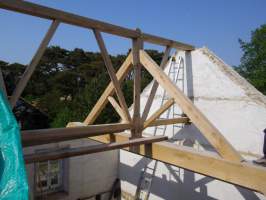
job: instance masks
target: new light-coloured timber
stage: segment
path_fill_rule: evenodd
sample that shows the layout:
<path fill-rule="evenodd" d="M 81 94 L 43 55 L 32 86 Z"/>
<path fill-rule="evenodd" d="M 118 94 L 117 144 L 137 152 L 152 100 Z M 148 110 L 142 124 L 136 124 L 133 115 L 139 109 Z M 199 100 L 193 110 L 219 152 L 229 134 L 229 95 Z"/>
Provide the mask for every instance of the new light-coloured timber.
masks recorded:
<path fill-rule="evenodd" d="M 93 31 L 99 47 L 106 67 L 109 74 L 111 80 L 114 86 L 119 102 L 126 117 L 127 121 L 131 121 L 131 119 L 126 102 L 118 80 L 114 69 L 110 58 L 106 48 L 102 37 L 100 32 L 99 31 L 94 29 Z"/>
<path fill-rule="evenodd" d="M 123 123 L 124 122 L 130 123 L 129 122 L 128 120 L 127 122 L 127 118 L 124 113 L 122 109 L 117 102 L 113 97 L 109 96 L 108 99 L 108 100 L 113 107 L 121 118 Z"/>
<path fill-rule="evenodd" d="M 143 126 L 144 130 L 146 128 L 152 123 L 163 113 L 173 105 L 175 101 L 173 100 L 175 99 L 170 99 L 166 101 L 161 108 L 160 108 L 147 119 L 144 123 L 144 128 Z"/>
<path fill-rule="evenodd" d="M 178 117 L 180 118 L 164 119 L 158 119 L 150 123 L 148 126 L 155 126 L 168 125 L 182 123 L 189 123 L 189 118 L 185 117 Z M 145 122 L 144 125 L 145 127 Z"/>
<path fill-rule="evenodd" d="M 154 80 L 151 91 L 146 103 L 144 110 L 142 114 L 142 121 L 144 122 L 147 118 L 148 115 L 153 101 L 158 87 L 159 85 L 159 83 L 155 80 Z M 164 52 L 164 55 L 161 62 L 160 67 L 164 70 L 166 66 L 170 51 L 171 51 L 171 47 L 169 46 L 167 46 Z"/>
<path fill-rule="evenodd" d="M 120 132 L 131 128 L 131 124 L 117 123 L 115 124 L 91 125 L 90 126 L 78 127 L 59 128 L 43 129 L 21 131 L 22 144 L 24 148 L 25 147 L 44 144 L 53 143 L 57 142 L 70 140 L 83 138 L 100 135 L 105 134 Z"/>
<path fill-rule="evenodd" d="M 139 51 L 142 47 L 143 49 L 143 43 L 141 39 L 139 38 L 135 38 L 137 39 L 133 39 L 132 44 L 132 61 L 133 65 L 134 75 L 133 100 L 133 120 L 132 118 L 133 125 L 132 132 L 131 130 L 132 138 L 142 137 L 141 136 L 142 128 L 140 114 L 140 103 L 141 83 L 141 67 L 139 53 Z"/>
<path fill-rule="evenodd" d="M 119 143 L 117 142 L 106 144 L 101 144 L 84 147 L 73 148 L 69 149 L 65 149 L 51 152 L 43 153 L 38 153 L 27 155 L 24 156 L 24 161 L 25 159 L 26 164 L 37 162 L 40 162 L 50 160 L 54 160 L 83 155 L 112 150 L 119 149 L 126 147 L 129 147 L 138 145 L 149 144 L 169 139 L 165 136 L 152 136 L 154 137 L 145 138 L 141 138 L 133 139 Z"/>
<path fill-rule="evenodd" d="M 192 148 L 182 146 L 167 142 L 161 142 L 157 143 L 153 143 L 151 149 L 152 150 L 151 154 L 146 155 L 144 145 L 140 146 L 139 154 L 159 161 L 173 165 L 179 167 L 201 174 L 233 184 L 241 186 L 261 193 L 266 194 L 266 186 L 265 182 L 266 178 L 266 168 L 257 166 L 246 162 L 242 162 L 226 160 L 222 158 L 217 154 L 209 152 L 199 152 Z M 114 135 L 116 142 L 120 142 L 127 141 L 130 135 L 125 133 L 119 133 Z M 103 135 L 99 136 L 93 137 L 91 139 L 101 142 L 106 143 L 110 143 L 110 137 L 107 135 Z M 128 148 L 124 148 L 125 150 L 129 150 Z"/>
<path fill-rule="evenodd" d="M 172 82 L 170 79 L 150 57 L 144 50 L 140 50 L 140 55 L 141 63 L 166 91 L 169 96 L 171 96 L 180 107 L 183 111 L 190 119 L 193 124 L 197 127 L 210 143 L 219 153 L 222 157 L 228 160 L 241 162 L 239 161 L 244 160 L 237 151 L 233 147 L 225 138 L 220 132 L 202 113 L 191 101 L 188 97 L 186 97 L 182 91 L 174 84 Z"/>
<path fill-rule="evenodd" d="M 96 119 L 104 108 L 105 106 L 108 102 L 108 96 L 112 96 L 113 95 L 115 91 L 114 86 L 112 82 L 111 81 L 97 102 L 84 121 L 85 124 L 93 124 Z M 130 52 L 126 59 L 123 63 L 121 67 L 119 69 L 116 75 L 119 82 L 121 83 L 125 78 L 128 73 L 132 67 L 132 53 Z"/>
<path fill-rule="evenodd" d="M 0 70 L 0 89 L 2 89 L 4 96 L 7 97 L 7 93 L 5 83 L 2 72 L 1 67 Z"/>
<path fill-rule="evenodd" d="M 17 84 L 15 89 L 10 99 L 10 103 L 12 108 L 14 107 L 16 103 L 26 86 L 31 76 L 39 62 L 45 51 L 47 46 L 48 45 L 56 30 L 60 22 L 58 20 L 54 20 L 50 26 L 47 32 L 38 49 L 35 54 L 30 63 L 26 69 L 20 80 Z"/>
<path fill-rule="evenodd" d="M 160 45 L 167 46 L 171 46 L 178 49 L 185 50 L 193 50 L 194 46 L 183 43 L 171 40 L 156 36 L 144 33 L 139 33 L 138 31 L 111 24 L 97 20 L 92 19 L 55 9 L 43 6 L 28 2 L 19 0 L 0 0 L 0 8 L 1 8 L 18 12 L 47 19 L 54 20 L 56 19 L 62 22 L 69 24 L 86 28 L 95 29 L 99 30 L 99 31 L 108 33 L 128 38 L 132 38 L 143 37 L 144 41 Z"/>

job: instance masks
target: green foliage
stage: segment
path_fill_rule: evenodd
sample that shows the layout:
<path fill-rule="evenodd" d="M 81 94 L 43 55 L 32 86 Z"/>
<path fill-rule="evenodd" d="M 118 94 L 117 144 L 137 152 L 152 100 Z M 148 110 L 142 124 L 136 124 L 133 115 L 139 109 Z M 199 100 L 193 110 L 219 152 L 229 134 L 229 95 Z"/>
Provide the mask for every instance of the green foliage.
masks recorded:
<path fill-rule="evenodd" d="M 55 46 L 50 46 L 46 51 L 23 93 L 23 97 L 49 116 L 51 127 L 63 127 L 70 121 L 83 121 L 86 117 L 97 101 L 109 83 L 110 79 L 104 64 L 101 54 L 92 52 L 86 52 L 81 49 L 75 49 L 71 51 Z M 11 94 L 15 84 L 24 71 L 26 66 L 17 63 L 9 64 L 0 60 L 0 66 L 4 72 L 5 79 Z M 97 119 L 96 123 L 109 123 L 118 121 L 120 118 L 109 103 Z M 133 76 L 131 71 L 122 84 L 122 87 L 128 107 L 133 103 Z M 128 55 L 118 55 L 116 56 L 110 56 L 115 70 L 119 68 Z M 143 68 L 142 71 L 142 80 L 141 85 L 143 89 L 152 79 L 151 75 Z M 151 57 L 159 64 L 163 54 L 153 50 L 147 50 Z"/>
<path fill-rule="evenodd" d="M 239 67 L 235 69 L 252 84 L 259 90 L 264 94 L 266 95 L 266 24 L 265 24 L 260 27 L 254 31 L 252 33 L 250 42 L 245 42 L 241 40 L 239 40 L 242 49 L 244 53 L 241 59 L 241 63 Z"/>

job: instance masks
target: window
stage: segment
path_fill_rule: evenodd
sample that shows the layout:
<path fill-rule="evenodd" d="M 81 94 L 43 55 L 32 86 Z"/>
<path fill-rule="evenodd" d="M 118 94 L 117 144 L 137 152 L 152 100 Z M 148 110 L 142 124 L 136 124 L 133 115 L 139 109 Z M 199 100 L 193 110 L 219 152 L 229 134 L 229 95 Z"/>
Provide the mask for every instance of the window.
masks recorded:
<path fill-rule="evenodd" d="M 49 160 L 51 161 L 39 162 L 41 163 L 36 163 L 35 178 L 35 186 L 37 194 L 41 194 L 45 193 L 45 194 L 59 191 L 63 190 L 63 160 Z"/>

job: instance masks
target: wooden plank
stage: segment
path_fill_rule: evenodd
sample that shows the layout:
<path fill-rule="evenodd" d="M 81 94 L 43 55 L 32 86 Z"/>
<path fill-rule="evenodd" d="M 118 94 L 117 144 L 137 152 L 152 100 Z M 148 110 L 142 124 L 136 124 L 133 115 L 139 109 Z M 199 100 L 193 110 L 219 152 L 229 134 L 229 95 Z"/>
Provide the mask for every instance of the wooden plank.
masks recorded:
<path fill-rule="evenodd" d="M 126 117 L 127 121 L 131 121 L 131 119 L 126 102 L 118 80 L 114 69 L 110 58 L 106 48 L 102 37 L 100 32 L 97 30 L 93 30 L 93 31 L 99 47 L 101 51 L 102 56 L 111 80 L 114 86 L 119 102 L 124 113 Z"/>
<path fill-rule="evenodd" d="M 193 46 L 179 42 L 148 34 L 144 33 L 140 35 L 138 31 L 130 29 L 100 21 L 66 12 L 59 10 L 43 6 L 28 2 L 19 0 L 0 0 L 0 8 L 1 8 L 18 12 L 47 19 L 52 19 L 52 20 L 56 19 L 62 22 L 69 24 L 86 28 L 95 29 L 99 30 L 99 31 L 108 33 L 128 38 L 134 38 L 142 36 L 145 41 L 156 44 L 165 46 L 170 45 L 177 49 L 188 50 L 194 50 Z"/>
<path fill-rule="evenodd" d="M 0 70 L 0 87 L 2 90 L 3 94 L 7 99 L 7 93 L 5 83 L 2 72 L 1 67 Z"/>
<path fill-rule="evenodd" d="M 266 178 L 266 168 L 257 166 L 246 162 L 237 162 L 226 160 L 222 158 L 218 155 L 214 153 L 208 152 L 199 152 L 192 148 L 182 146 L 167 142 L 161 142 L 157 143 L 152 143 L 152 152 L 147 155 L 145 153 L 145 149 L 143 145 L 140 148 L 139 154 L 153 159 L 179 167 L 220 180 L 226 182 L 244 187 L 255 191 L 260 192 L 266 195 L 266 186 L 265 182 Z M 130 135 L 125 133 L 119 133 L 114 135 L 116 142 L 120 142 L 127 141 Z M 110 143 L 110 138 L 106 135 L 99 136 L 93 137 L 91 139 L 101 142 L 106 143 Z M 127 147 L 123 150 L 129 150 Z"/>
<path fill-rule="evenodd" d="M 154 80 L 151 91 L 146 103 L 142 116 L 142 121 L 145 121 L 146 120 L 148 115 L 153 101 L 158 87 L 159 85 L 159 84 L 154 78 Z M 162 69 L 163 70 L 165 69 L 169 55 L 171 48 L 170 46 L 167 46 L 164 52 L 164 55 L 161 62 L 160 66 Z"/>
<path fill-rule="evenodd" d="M 147 119 L 144 123 L 144 129 L 146 128 L 152 123 L 163 113 L 173 105 L 175 101 L 173 100 L 175 99 L 170 99 L 168 100 L 164 103 L 162 107 L 161 107 Z"/>
<path fill-rule="evenodd" d="M 73 148 L 50 152 L 44 153 L 36 153 L 24 156 L 24 161 L 25 159 L 26 164 L 37 162 L 40 162 L 50 160 L 54 160 L 66 158 L 76 156 L 78 156 L 107 151 L 124 148 L 125 147 L 129 147 L 139 145 L 148 144 L 165 140 L 167 140 L 167 136 L 152 136 L 154 137 L 144 138 L 139 138 L 126 141 L 118 143 L 117 142 L 106 144 L 101 144 L 84 147 Z"/>
<path fill-rule="evenodd" d="M 142 126 L 141 122 L 140 113 L 140 103 L 141 83 L 141 67 L 139 53 L 140 49 L 143 47 L 142 42 L 143 41 L 139 38 L 137 38 L 132 40 L 132 53 L 133 61 L 134 77 L 133 98 L 133 127 L 131 131 L 132 135 L 132 139 L 133 138 L 141 137 Z"/>
<path fill-rule="evenodd" d="M 151 127 L 149 126 L 155 126 L 168 125 L 182 123 L 189 123 L 189 118 L 185 117 L 178 117 L 180 118 L 164 119 L 158 119 L 154 121 L 147 125 L 147 126 Z M 144 126 L 145 128 L 145 124 L 144 122 Z"/>
<path fill-rule="evenodd" d="M 84 121 L 85 124 L 93 124 L 96 119 L 104 108 L 108 101 L 107 97 L 113 95 L 115 91 L 114 86 L 112 82 L 111 81 L 97 102 Z M 132 67 L 132 53 L 130 52 L 128 56 L 122 65 L 119 69 L 116 75 L 119 82 L 122 82 L 125 78 L 128 73 Z"/>
<path fill-rule="evenodd" d="M 16 103 L 26 86 L 31 76 L 39 62 L 45 51 L 47 46 L 48 45 L 56 30 L 60 22 L 58 20 L 54 20 L 50 26 L 47 32 L 38 49 L 35 54 L 30 63 L 26 69 L 20 80 L 17 84 L 15 89 L 10 99 L 10 103 L 12 108 L 14 107 Z"/>
<path fill-rule="evenodd" d="M 165 46 L 169 46 L 174 48 L 177 49 L 181 50 L 186 51 L 194 50 L 195 48 L 193 46 L 176 41 L 167 39 L 157 36 L 156 36 L 149 34 L 144 33 L 143 32 L 142 37 L 145 42 L 147 42 L 159 45 Z"/>
<path fill-rule="evenodd" d="M 38 145 L 58 142 L 89 137 L 94 136 L 119 132 L 126 130 L 131 128 L 131 124 L 117 123 L 115 124 L 91 125 L 90 126 L 80 127 L 58 128 L 44 129 L 21 131 L 22 137 L 22 143 L 23 147 Z"/>
<path fill-rule="evenodd" d="M 169 78 L 149 56 L 145 51 L 141 50 L 140 53 L 141 62 L 143 65 L 149 72 L 159 83 L 167 92 L 169 96 L 171 96 L 180 107 L 183 111 L 190 119 L 192 122 L 201 132 L 219 153 L 222 157 L 228 160 L 241 162 L 239 161 L 244 160 L 237 151 L 233 147 L 225 138 L 220 132 L 202 113 L 183 93 Z"/>
<path fill-rule="evenodd" d="M 113 97 L 109 96 L 108 99 L 110 103 L 119 115 L 121 117 L 122 121 L 122 122 L 126 122 L 129 123 L 129 121 L 127 121 L 127 119 L 122 109 L 115 99 Z"/>

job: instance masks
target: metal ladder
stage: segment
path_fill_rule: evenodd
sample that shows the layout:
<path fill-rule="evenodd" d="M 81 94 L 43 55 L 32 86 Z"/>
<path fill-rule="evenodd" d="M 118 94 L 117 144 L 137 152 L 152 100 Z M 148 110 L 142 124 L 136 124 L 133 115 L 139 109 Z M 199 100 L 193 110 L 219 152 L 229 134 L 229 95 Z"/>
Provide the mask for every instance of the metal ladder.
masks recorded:
<path fill-rule="evenodd" d="M 151 188 L 153 179 L 154 178 L 158 163 L 158 161 L 153 161 L 155 162 L 153 166 L 149 167 L 150 162 L 151 163 L 152 159 L 150 159 L 146 158 L 146 164 L 143 170 L 142 170 L 137 189 L 135 197 L 135 200 L 148 200 L 150 193 Z M 171 61 L 170 68 L 168 72 L 168 77 L 177 85 L 178 81 L 182 81 L 181 84 L 181 88 L 183 92 L 184 90 L 184 61 L 182 57 L 179 57 L 177 63 L 175 59 L 172 56 Z M 154 130 L 154 134 L 155 136 L 158 130 L 162 130 L 162 135 L 165 135 L 167 125 L 163 125 L 165 126 L 156 126 Z M 166 91 L 164 90 L 162 99 L 161 104 L 161 106 L 169 99 L 166 94 Z M 181 116 L 182 114 L 176 114 L 175 103 L 172 107 L 173 115 L 173 117 Z M 160 117 L 160 119 L 164 119 L 169 118 L 171 110 L 171 108 L 169 108 L 166 113 L 166 117 Z M 174 127 L 177 127 L 177 125 L 173 125 L 173 133 L 174 131 Z"/>
<path fill-rule="evenodd" d="M 181 88 L 183 92 L 184 90 L 184 61 L 182 57 L 179 57 L 177 63 L 172 57 L 172 60 L 169 71 L 168 72 L 168 77 L 176 84 L 178 84 L 178 82 L 181 82 Z M 167 125 L 163 125 L 165 126 L 156 126 L 154 132 L 154 134 L 155 136 L 158 130 L 162 130 L 163 135 L 165 135 Z M 162 99 L 161 104 L 161 108 L 168 99 L 169 101 L 169 99 L 166 94 L 166 90 L 164 90 Z M 172 107 L 173 118 L 179 117 L 183 114 L 178 114 L 176 111 L 176 107 L 175 103 Z M 171 109 L 168 109 L 166 112 L 166 116 L 164 117 L 163 118 L 164 114 L 161 115 L 159 119 L 169 119 L 170 113 L 171 113 Z M 173 132 L 175 127 L 179 127 L 179 126 L 174 124 L 173 127 Z"/>

